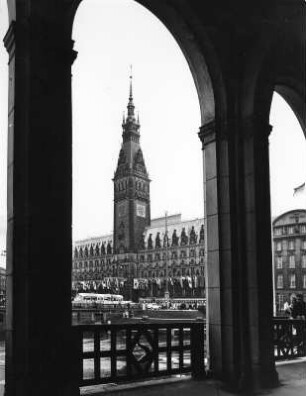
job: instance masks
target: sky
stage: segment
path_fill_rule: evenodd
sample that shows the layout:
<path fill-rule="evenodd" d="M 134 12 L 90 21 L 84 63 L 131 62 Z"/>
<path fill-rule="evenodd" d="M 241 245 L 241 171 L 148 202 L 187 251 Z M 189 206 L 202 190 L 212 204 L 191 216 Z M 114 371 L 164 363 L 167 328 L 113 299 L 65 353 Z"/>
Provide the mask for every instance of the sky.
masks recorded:
<path fill-rule="evenodd" d="M 75 240 L 112 232 L 113 226 L 113 179 L 122 140 L 122 117 L 128 101 L 130 65 L 133 65 L 133 80 L 134 102 L 140 118 L 141 147 L 151 180 L 151 218 L 162 216 L 167 210 L 169 214 L 181 213 L 184 220 L 203 216 L 202 167 L 201 143 L 197 135 L 200 125 L 200 110 L 195 86 L 187 63 L 177 43 L 161 22 L 147 10 L 132 0 L 85 0 L 79 7 L 74 24 L 73 37 L 78 56 L 73 65 L 72 73 L 73 109 L 73 236 Z M 306 198 L 293 197 L 293 188 L 303 183 L 306 178 L 306 148 L 305 139 L 296 118 L 287 104 L 279 95 L 274 96 L 270 122 L 273 126 L 270 141 L 272 214 L 277 215 L 284 211 L 297 207 L 306 208 Z M 7 119 L 7 52 L 0 44 L 0 251 L 5 250 L 6 206 L 6 153 Z M 6 0 L 0 0 L 0 38 L 4 37 L 7 27 Z"/>

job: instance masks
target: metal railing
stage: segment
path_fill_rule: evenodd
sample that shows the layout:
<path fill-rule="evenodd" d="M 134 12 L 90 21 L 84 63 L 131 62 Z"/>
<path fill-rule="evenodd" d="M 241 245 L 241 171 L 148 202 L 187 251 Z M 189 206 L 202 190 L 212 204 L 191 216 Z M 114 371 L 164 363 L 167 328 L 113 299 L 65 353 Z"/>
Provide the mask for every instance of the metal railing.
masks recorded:
<path fill-rule="evenodd" d="M 167 323 L 155 323 L 121 324 L 78 326 L 75 328 L 79 362 L 78 372 L 81 386 L 94 385 L 112 382 L 136 381 L 152 377 L 166 376 L 185 373 L 191 373 L 194 378 L 204 377 L 204 322 L 191 322 Z"/>
<path fill-rule="evenodd" d="M 275 360 L 279 360 L 294 359 L 300 357 L 306 356 L 306 320 L 279 318 L 273 318 L 274 342 L 274 350 Z"/>

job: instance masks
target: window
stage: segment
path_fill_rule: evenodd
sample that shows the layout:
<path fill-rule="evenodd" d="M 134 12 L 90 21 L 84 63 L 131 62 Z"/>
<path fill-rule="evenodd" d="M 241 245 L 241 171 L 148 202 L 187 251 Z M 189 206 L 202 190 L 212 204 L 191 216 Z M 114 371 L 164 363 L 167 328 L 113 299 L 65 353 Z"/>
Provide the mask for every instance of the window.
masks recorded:
<path fill-rule="evenodd" d="M 280 309 L 283 307 L 284 303 L 284 295 L 282 294 L 278 294 L 277 297 L 278 302 L 277 300 L 277 302 Z"/>
<path fill-rule="evenodd" d="M 190 250 L 190 257 L 195 257 L 195 252 L 192 248 L 192 250 Z"/>
<path fill-rule="evenodd" d="M 160 259 L 160 255 L 161 254 L 157 253 L 155 255 L 155 260 L 159 261 Z"/>
<path fill-rule="evenodd" d="M 186 251 L 182 250 L 181 253 L 181 258 L 186 258 Z"/>
<path fill-rule="evenodd" d="M 284 240 L 282 242 L 282 249 L 285 250 L 287 249 L 287 242 L 288 241 Z"/>
<path fill-rule="evenodd" d="M 290 288 L 296 288 L 296 276 L 295 274 L 291 274 L 290 277 Z"/>
<path fill-rule="evenodd" d="M 276 245 L 276 249 L 277 251 L 281 251 L 282 249 L 282 247 L 281 242 L 277 242 Z"/>
<path fill-rule="evenodd" d="M 302 243 L 302 249 L 306 250 L 306 240 L 303 240 Z"/>
<path fill-rule="evenodd" d="M 290 255 L 289 258 L 289 268 L 295 268 L 295 257 L 294 255 Z"/>
<path fill-rule="evenodd" d="M 279 289 L 283 288 L 283 275 L 278 275 L 277 278 L 277 288 Z"/>
<path fill-rule="evenodd" d="M 288 228 L 288 234 L 293 234 L 294 232 L 294 228 L 295 227 L 291 226 L 289 227 Z"/>
<path fill-rule="evenodd" d="M 306 288 L 306 274 L 304 274 L 303 277 L 303 288 Z"/>
<path fill-rule="evenodd" d="M 173 259 L 177 259 L 177 252 L 175 251 L 173 251 L 171 257 Z"/>
<path fill-rule="evenodd" d="M 306 232 L 306 225 L 302 225 L 300 229 L 300 232 L 305 234 Z"/>
<path fill-rule="evenodd" d="M 282 256 L 278 256 L 277 259 L 277 269 L 282 269 Z"/>
<path fill-rule="evenodd" d="M 290 250 L 294 250 L 295 246 L 294 245 L 294 241 L 292 240 L 289 241 L 289 245 L 288 249 Z"/>
<path fill-rule="evenodd" d="M 276 228 L 274 233 L 276 234 L 274 235 L 282 235 L 282 229 L 280 228 Z"/>
<path fill-rule="evenodd" d="M 306 268 L 306 254 L 303 254 L 302 257 L 302 268 Z"/>

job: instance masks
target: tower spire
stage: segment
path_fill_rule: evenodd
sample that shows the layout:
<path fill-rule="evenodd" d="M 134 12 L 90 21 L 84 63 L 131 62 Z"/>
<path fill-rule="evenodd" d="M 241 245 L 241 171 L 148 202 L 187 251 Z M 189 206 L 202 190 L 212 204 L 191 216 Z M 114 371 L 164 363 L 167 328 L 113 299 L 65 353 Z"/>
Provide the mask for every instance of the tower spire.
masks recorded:
<path fill-rule="evenodd" d="M 132 117 L 134 121 L 135 116 L 134 111 L 135 107 L 133 101 L 133 93 L 132 78 L 133 80 L 132 71 L 132 65 L 130 65 L 130 81 L 129 96 L 129 100 L 127 108 L 128 110 L 128 117 Z"/>
<path fill-rule="evenodd" d="M 133 74 L 132 73 L 132 65 L 130 65 L 130 78 L 129 76 L 130 80 L 130 89 L 129 100 L 133 100 L 133 96 L 132 85 Z"/>

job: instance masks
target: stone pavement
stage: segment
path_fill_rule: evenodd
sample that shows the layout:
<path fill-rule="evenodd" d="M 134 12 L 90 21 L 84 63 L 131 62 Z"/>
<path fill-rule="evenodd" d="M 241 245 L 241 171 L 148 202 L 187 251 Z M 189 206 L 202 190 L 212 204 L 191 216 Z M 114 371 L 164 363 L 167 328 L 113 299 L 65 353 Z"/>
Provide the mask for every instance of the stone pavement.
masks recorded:
<path fill-rule="evenodd" d="M 180 378 L 162 379 L 149 381 L 139 384 L 120 385 L 110 384 L 106 386 L 82 388 L 81 395 L 88 395 L 103 396 L 112 394 L 114 396 L 205 396 L 229 396 L 234 394 L 224 390 L 219 382 L 211 380 L 203 381 L 194 381 L 188 376 L 184 376 Z M 288 362 L 277 363 L 277 370 L 279 374 L 280 382 L 280 386 L 276 388 L 261 391 L 255 394 L 259 395 L 284 396 L 306 396 L 306 358 Z"/>

